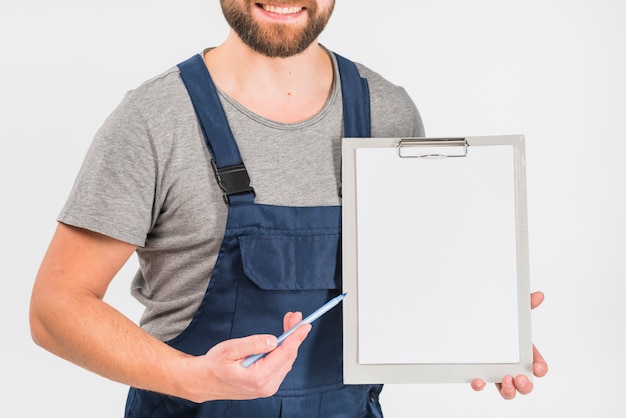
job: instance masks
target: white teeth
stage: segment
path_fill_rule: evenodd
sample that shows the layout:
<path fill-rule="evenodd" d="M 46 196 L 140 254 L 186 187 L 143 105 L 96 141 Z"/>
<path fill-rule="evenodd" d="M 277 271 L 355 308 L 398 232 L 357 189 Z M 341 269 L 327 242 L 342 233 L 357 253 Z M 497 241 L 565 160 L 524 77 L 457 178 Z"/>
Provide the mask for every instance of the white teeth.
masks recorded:
<path fill-rule="evenodd" d="M 300 12 L 302 9 L 302 7 L 278 7 L 274 5 L 269 4 L 265 4 L 264 3 L 263 8 L 265 11 L 280 14 L 294 14 Z"/>

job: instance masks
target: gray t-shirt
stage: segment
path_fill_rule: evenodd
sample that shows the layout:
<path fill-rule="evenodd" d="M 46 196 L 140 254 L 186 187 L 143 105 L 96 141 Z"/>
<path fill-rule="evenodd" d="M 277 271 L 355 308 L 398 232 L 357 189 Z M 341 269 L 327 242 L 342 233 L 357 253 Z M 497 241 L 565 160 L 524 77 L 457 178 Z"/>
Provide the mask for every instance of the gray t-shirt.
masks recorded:
<path fill-rule="evenodd" d="M 129 92 L 96 134 L 67 202 L 58 218 L 60 222 L 94 231 L 136 245 L 140 267 L 132 283 L 132 294 L 146 307 L 140 325 L 157 338 L 166 341 L 178 335 L 189 323 L 202 301 L 221 244 L 226 222 L 227 210 L 210 165 L 211 157 L 207 150 L 190 100 L 176 66 Z M 333 55 L 336 82 L 324 108 L 309 120 L 293 124 L 276 123 L 251 112 L 220 91 L 220 98 L 255 190 L 257 203 L 290 206 L 313 206 L 340 205 L 340 141 L 342 137 L 342 96 L 336 62 Z M 425 135 L 417 109 L 405 90 L 388 82 L 376 73 L 359 64 L 359 73 L 370 82 L 372 135 L 376 137 L 408 137 Z"/>

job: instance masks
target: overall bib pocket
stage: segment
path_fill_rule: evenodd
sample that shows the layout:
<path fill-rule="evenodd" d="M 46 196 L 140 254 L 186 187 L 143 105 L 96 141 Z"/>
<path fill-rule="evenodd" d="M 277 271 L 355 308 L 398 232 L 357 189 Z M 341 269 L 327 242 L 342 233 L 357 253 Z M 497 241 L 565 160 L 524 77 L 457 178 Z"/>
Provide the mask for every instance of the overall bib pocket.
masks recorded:
<path fill-rule="evenodd" d="M 244 236 L 239 237 L 244 272 L 246 276 L 262 290 L 292 290 L 339 289 L 340 275 L 338 269 L 338 253 L 339 234 L 326 235 L 294 236 L 270 235 Z"/>
<path fill-rule="evenodd" d="M 303 316 L 307 316 L 329 300 L 341 293 L 340 233 L 316 235 L 245 235 L 238 238 L 241 254 L 243 274 L 237 285 L 237 299 L 232 332 L 232 338 L 266 333 L 278 336 L 283 332 L 283 317 L 286 312 L 302 312 Z M 281 386 L 281 391 L 289 391 L 296 388 L 304 389 L 301 382 L 305 382 L 310 389 L 340 384 L 342 380 L 341 352 L 342 348 L 342 325 L 341 304 L 317 320 L 307 338 L 300 348 L 295 366 Z"/>

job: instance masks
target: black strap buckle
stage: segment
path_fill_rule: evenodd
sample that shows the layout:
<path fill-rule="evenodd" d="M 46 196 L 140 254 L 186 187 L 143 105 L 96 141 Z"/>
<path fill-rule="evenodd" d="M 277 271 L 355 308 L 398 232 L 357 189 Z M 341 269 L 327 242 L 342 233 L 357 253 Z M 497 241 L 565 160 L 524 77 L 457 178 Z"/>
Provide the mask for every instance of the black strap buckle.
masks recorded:
<path fill-rule="evenodd" d="M 250 179 L 246 169 L 243 164 L 232 166 L 224 167 L 220 169 L 216 165 L 215 161 L 211 159 L 211 164 L 218 184 L 224 193 L 223 197 L 226 204 L 230 204 L 229 196 L 235 194 L 246 193 L 250 192 L 254 195 L 255 194 L 254 190 L 250 185 Z"/>

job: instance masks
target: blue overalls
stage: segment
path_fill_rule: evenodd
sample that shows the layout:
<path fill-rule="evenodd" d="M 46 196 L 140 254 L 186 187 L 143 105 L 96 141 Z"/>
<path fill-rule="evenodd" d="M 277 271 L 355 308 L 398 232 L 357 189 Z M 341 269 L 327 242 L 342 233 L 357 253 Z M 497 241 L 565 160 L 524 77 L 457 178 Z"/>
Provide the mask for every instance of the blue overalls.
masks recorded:
<path fill-rule="evenodd" d="M 168 344 L 191 355 L 203 355 L 213 346 L 228 339 L 263 333 L 281 334 L 284 313 L 297 310 L 307 315 L 341 292 L 341 208 L 337 206 L 309 207 L 290 207 L 255 204 L 254 193 L 214 85 L 201 56 L 197 55 L 178 65 L 200 122 L 218 183 L 224 192 L 224 198 L 228 206 L 228 218 L 224 238 L 208 288 L 200 307 L 188 327 Z M 378 397 L 383 385 L 343 385 L 342 380 L 342 322 L 340 305 L 317 320 L 301 347 L 293 367 L 274 396 L 247 401 L 213 401 L 200 404 L 131 387 L 126 408 L 126 418 L 169 417 L 183 418 L 200 417 L 239 418 L 382 417 Z M 354 64 L 337 55 L 342 87 L 345 137 L 370 137 L 369 91 L 366 80 L 361 78 Z"/>

